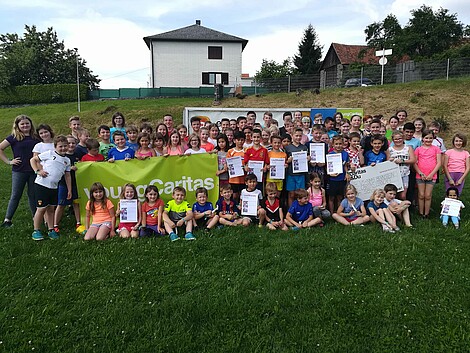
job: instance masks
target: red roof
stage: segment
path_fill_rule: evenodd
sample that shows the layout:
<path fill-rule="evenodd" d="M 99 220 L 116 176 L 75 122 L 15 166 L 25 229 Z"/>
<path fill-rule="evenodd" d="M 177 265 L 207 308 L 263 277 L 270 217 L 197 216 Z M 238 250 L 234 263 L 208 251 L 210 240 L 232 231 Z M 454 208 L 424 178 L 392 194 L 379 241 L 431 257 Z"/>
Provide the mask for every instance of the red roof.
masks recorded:
<path fill-rule="evenodd" d="M 375 55 L 375 49 L 366 47 L 365 45 L 349 45 L 336 43 L 332 43 L 332 46 L 337 55 L 339 59 L 341 64 L 363 63 L 366 64 L 378 64 L 378 59 Z"/>

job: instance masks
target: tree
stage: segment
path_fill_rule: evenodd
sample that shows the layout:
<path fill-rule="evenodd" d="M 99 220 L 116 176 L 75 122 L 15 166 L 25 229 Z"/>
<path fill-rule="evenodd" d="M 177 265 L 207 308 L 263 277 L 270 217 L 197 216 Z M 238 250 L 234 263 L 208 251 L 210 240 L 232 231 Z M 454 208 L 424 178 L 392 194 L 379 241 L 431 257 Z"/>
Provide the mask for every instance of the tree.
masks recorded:
<path fill-rule="evenodd" d="M 397 19 L 393 14 L 389 14 L 383 21 L 379 22 L 375 22 L 366 27 L 365 32 L 367 45 L 370 47 L 378 50 L 383 49 L 388 49 L 393 48 L 396 56 L 400 56 L 404 53 L 401 53 L 401 48 L 397 45 L 402 34 L 402 29 Z"/>
<path fill-rule="evenodd" d="M 297 69 L 298 73 L 305 75 L 306 74 L 315 74 L 319 71 L 321 64 L 322 50 L 323 46 L 320 45 L 317 35 L 315 30 L 311 24 L 304 30 L 304 34 L 302 39 L 298 46 L 298 54 L 294 55 L 293 62 Z"/>
<path fill-rule="evenodd" d="M 26 26 L 24 35 L 21 39 L 16 33 L 12 34 L 9 33 L 0 35 L 0 87 L 6 87 L 24 85 L 42 84 L 63 83 L 75 83 L 77 79 L 77 57 L 78 53 L 74 50 L 65 48 L 63 41 L 59 41 L 56 33 L 51 26 L 44 32 L 38 32 L 35 26 Z M 80 82 L 86 84 L 92 89 L 99 87 L 100 80 L 90 69 L 86 67 L 86 61 L 78 56 L 78 61 Z"/>
<path fill-rule="evenodd" d="M 260 80 L 272 78 L 281 78 L 289 76 L 293 73 L 293 69 L 291 59 L 287 58 L 280 64 L 273 60 L 263 59 L 260 70 L 256 72 L 255 76 L 256 80 Z"/>

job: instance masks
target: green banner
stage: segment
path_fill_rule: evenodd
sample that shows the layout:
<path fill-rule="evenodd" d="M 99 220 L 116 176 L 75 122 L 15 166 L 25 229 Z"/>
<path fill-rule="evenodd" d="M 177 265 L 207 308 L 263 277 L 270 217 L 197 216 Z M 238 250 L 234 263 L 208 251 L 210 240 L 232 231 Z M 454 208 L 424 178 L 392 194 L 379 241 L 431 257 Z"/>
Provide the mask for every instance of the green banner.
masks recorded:
<path fill-rule="evenodd" d="M 350 120 L 353 115 L 358 115 L 362 117 L 364 116 L 364 113 L 363 108 L 337 108 L 336 112 L 340 112 L 342 113 L 344 118 L 346 118 Z"/>
<path fill-rule="evenodd" d="M 117 161 L 113 163 L 105 162 L 85 162 L 76 164 L 77 168 L 76 175 L 82 223 L 84 225 L 86 203 L 89 199 L 89 191 L 93 182 L 101 182 L 105 188 L 107 196 L 116 206 L 123 186 L 127 183 L 135 184 L 140 201 L 145 201 L 144 193 L 145 189 L 148 185 L 154 185 L 158 187 L 162 199 L 165 203 L 172 198 L 172 191 L 175 186 L 181 186 L 185 188 L 187 193 L 187 202 L 195 203 L 195 190 L 199 187 L 206 187 L 209 192 L 209 201 L 215 205 L 219 195 L 219 181 L 216 175 L 218 167 L 217 154 L 207 154 L 184 156 L 155 157 L 144 160 Z"/>

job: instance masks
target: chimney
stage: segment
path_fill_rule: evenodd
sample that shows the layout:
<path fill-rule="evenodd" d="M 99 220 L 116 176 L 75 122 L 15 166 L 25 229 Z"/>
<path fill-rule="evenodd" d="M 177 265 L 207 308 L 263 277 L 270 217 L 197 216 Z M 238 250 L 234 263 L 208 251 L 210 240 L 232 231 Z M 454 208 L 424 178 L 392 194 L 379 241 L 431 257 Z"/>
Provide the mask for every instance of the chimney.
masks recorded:
<path fill-rule="evenodd" d="M 196 25 L 201 25 L 201 20 L 196 20 Z"/>

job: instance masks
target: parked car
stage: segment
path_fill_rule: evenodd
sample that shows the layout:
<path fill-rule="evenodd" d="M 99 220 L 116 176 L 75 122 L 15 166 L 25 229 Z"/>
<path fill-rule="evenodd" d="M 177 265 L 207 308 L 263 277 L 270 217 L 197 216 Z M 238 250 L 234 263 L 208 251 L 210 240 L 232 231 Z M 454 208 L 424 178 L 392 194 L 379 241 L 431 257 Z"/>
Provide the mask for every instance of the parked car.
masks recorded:
<path fill-rule="evenodd" d="M 345 87 L 365 87 L 375 85 L 373 81 L 367 78 L 362 78 L 362 80 L 361 82 L 361 78 L 349 78 L 345 83 Z"/>

